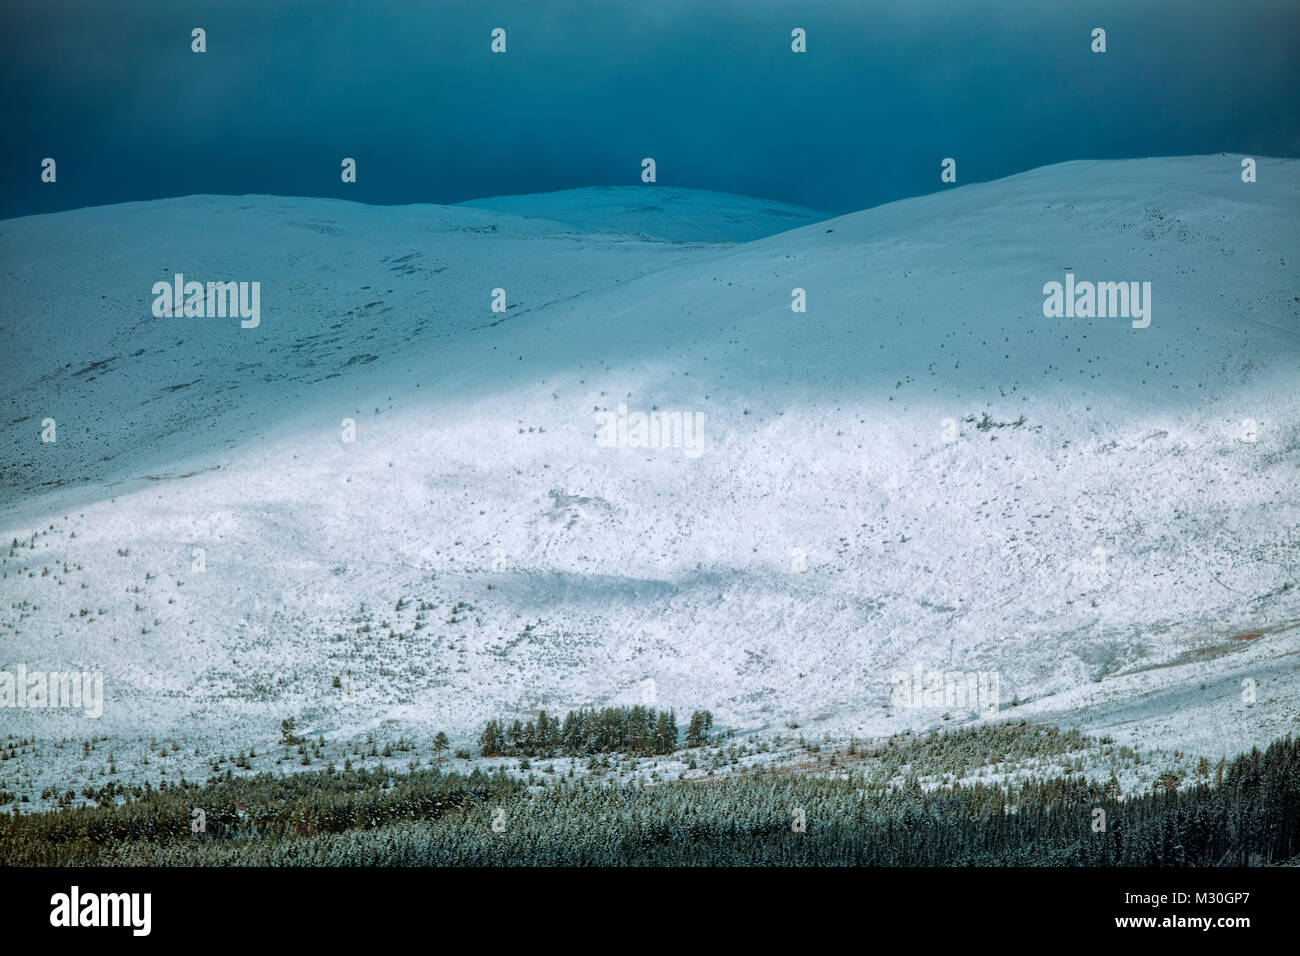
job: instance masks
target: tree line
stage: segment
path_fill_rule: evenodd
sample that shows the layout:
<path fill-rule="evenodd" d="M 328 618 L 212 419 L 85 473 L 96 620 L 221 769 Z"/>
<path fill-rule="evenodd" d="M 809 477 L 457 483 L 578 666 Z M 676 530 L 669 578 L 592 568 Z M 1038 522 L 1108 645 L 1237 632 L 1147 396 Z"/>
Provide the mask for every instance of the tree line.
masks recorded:
<path fill-rule="evenodd" d="M 585 708 L 567 713 L 562 719 L 549 717 L 543 709 L 535 719 L 524 723 L 517 719 L 508 725 L 499 719 L 489 721 L 477 740 L 481 756 L 524 756 L 528 757 L 575 756 L 617 752 L 638 755 L 667 755 L 679 749 L 679 731 L 675 712 L 637 705 L 628 707 Z M 703 746 L 708 740 L 713 724 L 712 714 L 707 710 L 694 711 L 686 728 L 685 743 L 687 747 Z"/>

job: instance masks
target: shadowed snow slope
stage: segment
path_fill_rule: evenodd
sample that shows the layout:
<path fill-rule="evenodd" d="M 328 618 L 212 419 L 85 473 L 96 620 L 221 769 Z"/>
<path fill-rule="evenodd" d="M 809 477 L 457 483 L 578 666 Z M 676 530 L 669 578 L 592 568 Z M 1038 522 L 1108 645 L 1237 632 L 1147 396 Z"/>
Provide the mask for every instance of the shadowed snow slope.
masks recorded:
<path fill-rule="evenodd" d="M 237 743 L 271 738 L 281 716 L 348 733 L 385 721 L 465 738 L 489 716 L 635 700 L 652 677 L 660 706 L 712 709 L 720 725 L 869 734 L 976 719 L 970 707 L 894 707 L 891 676 L 914 668 L 999 674 L 1002 709 L 1135 739 L 1225 754 L 1296 728 L 1300 402 L 1300 162 L 1260 159 L 1258 183 L 1242 184 L 1233 156 L 1068 163 L 728 244 L 814 214 L 760 201 L 673 189 L 590 190 L 444 206 L 370 207 L 328 200 L 199 196 L 0 222 L 5 340 L 2 534 L 20 543 L 5 560 L 0 638 L 7 662 L 103 669 L 108 696 L 101 732 L 171 731 Z M 261 325 L 242 330 L 236 318 L 153 318 L 151 285 L 178 272 L 197 280 L 261 281 Z M 1043 286 L 1071 274 L 1080 282 L 1151 282 L 1150 327 L 1122 318 L 1045 318 Z M 700 415 L 700 455 L 680 447 L 603 447 L 598 412 Z M 54 728 L 54 712 L 9 712 L 28 731 Z M 40 443 L 42 419 L 57 420 L 57 443 Z M 505 289 L 507 311 L 491 311 L 492 289 Z M 791 311 L 793 289 L 806 291 L 807 312 Z M 356 441 L 341 441 L 342 420 L 356 420 Z"/>

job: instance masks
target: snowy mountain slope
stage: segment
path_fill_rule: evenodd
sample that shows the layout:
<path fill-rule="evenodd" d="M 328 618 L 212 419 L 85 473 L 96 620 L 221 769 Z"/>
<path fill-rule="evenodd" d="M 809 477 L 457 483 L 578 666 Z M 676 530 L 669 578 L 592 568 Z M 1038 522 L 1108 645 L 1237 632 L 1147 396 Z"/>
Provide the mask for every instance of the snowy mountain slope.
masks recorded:
<path fill-rule="evenodd" d="M 739 195 L 664 186 L 599 186 L 528 195 L 494 197 L 463 202 L 456 206 L 503 212 L 518 216 L 544 219 L 580 230 L 636 234 L 674 242 L 723 242 L 752 241 L 830 218 L 826 213 L 778 202 Z"/>
<path fill-rule="evenodd" d="M 151 469 L 154 459 L 198 455 L 197 467 L 211 467 L 220 460 L 207 452 L 248 440 L 284 417 L 402 370 L 416 373 L 422 356 L 436 354 L 448 340 L 659 268 L 700 256 L 702 251 L 464 207 L 374 207 L 332 200 L 199 196 L 151 203 L 131 203 L 11 220 L 0 225 L 0 257 L 7 271 L 0 295 L 6 355 L 0 385 L 6 424 L 0 504 L 37 490 L 127 480 Z M 156 319 L 151 288 L 179 272 L 191 281 L 260 281 L 266 326 L 242 330 L 237 319 Z M 717 214 L 725 197 L 705 192 L 693 208 L 690 191 L 677 190 L 675 207 L 691 223 Z M 64 439 L 45 446 L 33 440 L 45 417 L 53 417 Z M 489 311 L 492 289 L 506 289 L 506 312 Z M 747 199 L 731 218 L 750 212 Z"/>
<path fill-rule="evenodd" d="M 338 735 L 395 725 L 468 737 L 488 716 L 640 699 L 651 679 L 657 703 L 685 712 L 706 705 L 724 726 L 872 734 L 970 719 L 969 709 L 896 707 L 890 677 L 913 669 L 998 672 L 1003 708 L 1134 739 L 1224 754 L 1295 729 L 1297 715 L 1300 380 L 1300 162 L 1261 159 L 1259 183 L 1241 184 L 1232 156 L 1065 164 L 871 210 L 722 249 L 553 231 L 555 226 L 467 208 L 379 209 L 332 203 L 333 235 L 285 225 L 320 218 L 316 200 L 267 200 L 254 226 L 215 227 L 224 199 L 187 228 L 165 204 L 139 204 L 135 225 L 76 242 L 58 216 L 3 223 L 6 315 L 51 315 L 47 352 L 38 329 L 5 327 L 22 360 L 5 365 L 6 469 L 23 468 L 0 533 L 27 543 L 5 558 L 0 633 L 6 659 L 103 668 L 110 689 L 102 728 L 237 743 L 264 739 L 285 715 Z M 175 263 L 224 278 L 263 278 L 267 306 L 259 330 L 148 317 L 148 283 Z M 1042 287 L 1071 271 L 1081 281 L 1151 281 L 1153 320 L 1045 318 Z M 601 447 L 596 414 L 622 405 L 703 415 L 703 449 Z M 156 350 L 134 358 L 134 338 L 73 306 L 78 289 L 132 309 Z M 60 431 L 60 459 L 43 461 L 34 435 L 48 405 L 99 416 L 93 429 Z M 492 322 L 487 291 L 519 282 L 533 295 L 527 321 Z M 93 467 L 86 498 L 74 508 L 31 485 Z M 15 727 L 76 735 L 85 719 L 12 711 Z M 446 271 L 400 277 L 386 257 L 418 254 Z M 77 364 L 92 355 L 114 355 L 115 387 Z M 225 388 L 162 390 L 198 372 Z M 201 443 L 167 413 L 213 423 Z M 364 309 L 381 280 L 387 310 L 379 322 Z M 136 264 L 136 242 L 155 243 L 157 263 Z M 357 441 L 340 442 L 339 420 L 357 418 Z M 808 312 L 790 311 L 792 288 L 806 290 Z M 193 473 L 182 463 L 201 456 L 220 469 Z M 193 548 L 206 548 L 206 570 L 191 570 Z M 1241 698 L 1245 678 L 1258 685 L 1255 704 Z M 93 466 L 100 448 L 124 463 Z"/>

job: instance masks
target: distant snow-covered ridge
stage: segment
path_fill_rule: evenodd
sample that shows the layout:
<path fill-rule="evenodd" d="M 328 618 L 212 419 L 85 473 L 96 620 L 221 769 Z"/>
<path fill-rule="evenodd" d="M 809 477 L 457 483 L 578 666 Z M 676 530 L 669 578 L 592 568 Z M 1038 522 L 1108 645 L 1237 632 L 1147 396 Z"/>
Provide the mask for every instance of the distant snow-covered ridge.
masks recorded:
<path fill-rule="evenodd" d="M 673 242 L 696 243 L 726 243 L 747 242 L 828 219 L 830 214 L 775 201 L 719 192 L 656 185 L 643 187 L 589 187 L 545 193 L 477 199 L 458 204 L 458 208 L 473 208 L 550 221 L 583 232 L 608 232 Z"/>
<path fill-rule="evenodd" d="M 8 413 L 0 447 L 0 508 L 27 505 L 34 496 L 79 500 L 182 461 L 178 474 L 221 464 L 220 450 L 296 427 L 297 418 L 318 402 L 333 403 L 397 379 L 404 389 L 438 390 L 449 343 L 473 335 L 451 367 L 479 361 L 485 335 L 602 289 L 618 287 L 639 275 L 716 256 L 724 236 L 763 235 L 820 217 L 820 213 L 747 198 L 680 189 L 662 190 L 652 204 L 641 190 L 608 188 L 562 194 L 531 211 L 564 213 L 566 224 L 528 214 L 527 197 L 505 197 L 521 214 L 462 206 L 371 206 L 338 200 L 203 196 L 106 206 L 6 221 L 0 235 L 0 254 L 13 267 L 3 290 L 7 359 L 0 376 L 0 402 Z M 258 322 L 256 341 L 230 338 L 222 324 L 178 325 L 177 318 L 221 317 L 222 306 L 246 331 Z M 637 207 L 640 238 L 600 226 L 612 208 Z M 229 288 L 176 287 L 177 274 L 245 281 L 238 304 Z M 649 233 L 697 228 L 713 237 L 707 244 L 665 243 Z M 57 409 L 59 442 L 32 443 L 33 428 Z M 493 289 L 509 289 L 505 315 L 490 311 Z M 48 313 L 62 318 L 36 324 L 21 317 Z M 150 408 L 148 428 L 138 427 L 137 408 Z M 261 325 L 262 304 L 274 310 L 275 321 Z M 476 376 L 472 389 L 491 388 L 488 378 Z M 591 226 L 580 218 L 585 195 Z"/>

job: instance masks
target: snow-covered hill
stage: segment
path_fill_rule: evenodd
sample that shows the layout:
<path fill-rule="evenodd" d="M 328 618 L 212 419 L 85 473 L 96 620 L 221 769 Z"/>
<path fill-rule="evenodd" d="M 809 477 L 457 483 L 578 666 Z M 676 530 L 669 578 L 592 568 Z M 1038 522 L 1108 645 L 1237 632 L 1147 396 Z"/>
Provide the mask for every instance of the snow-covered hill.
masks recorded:
<path fill-rule="evenodd" d="M 1002 710 L 1159 745 L 1223 754 L 1298 729 L 1300 507 L 1300 162 L 1261 159 L 1257 184 L 1242 184 L 1235 156 L 1063 164 L 724 245 L 728 216 L 743 220 L 735 239 L 778 230 L 787 209 L 759 202 L 645 186 L 657 210 L 616 189 L 400 209 L 309 199 L 200 197 L 93 209 L 0 222 L 3 329 L 3 540 L 20 542 L 0 567 L 0 666 L 103 669 L 107 701 L 97 732 L 238 744 L 273 739 L 285 715 L 305 729 L 343 735 L 389 726 L 468 739 L 489 716 L 644 699 L 684 712 L 708 706 L 720 726 L 873 735 L 973 718 L 970 708 L 904 708 L 892 699 L 894 674 L 923 670 L 998 673 Z M 179 271 L 197 280 L 261 281 L 261 325 L 241 330 L 238 319 L 153 318 L 151 285 Z M 1081 282 L 1151 282 L 1151 320 L 1045 317 L 1043 286 L 1069 274 Z M 599 415 L 678 412 L 699 423 L 699 455 L 681 447 L 605 447 Z M 87 720 L 34 709 L 1 712 L 15 732 L 86 736 Z M 44 418 L 57 420 L 57 442 L 39 441 Z M 491 312 L 492 289 L 505 288 L 507 311 Z M 792 290 L 805 290 L 807 312 L 792 312 Z"/>
<path fill-rule="evenodd" d="M 398 370 L 426 389 L 421 363 L 438 360 L 449 340 L 465 336 L 476 349 L 494 328 L 666 266 L 698 260 L 720 248 L 646 241 L 585 226 L 570 207 L 568 225 L 464 207 L 375 207 L 335 200 L 200 196 L 154 202 L 122 204 L 6 221 L 0 225 L 0 258 L 6 269 L 0 296 L 6 359 L 0 371 L 0 398 L 6 409 L 0 503 L 49 489 L 123 487 L 161 462 L 199 454 L 207 468 L 224 460 L 220 453 L 316 406 L 374 390 Z M 154 282 L 172 282 L 176 273 L 198 282 L 260 281 L 266 326 L 243 330 L 238 319 L 156 319 L 152 312 Z M 674 189 L 682 226 L 708 221 L 725 197 L 703 192 L 697 210 Z M 785 227 L 789 216 L 816 217 L 811 211 L 783 206 L 768 218 L 767 234 Z M 56 419 L 56 443 L 32 442 L 46 416 Z M 619 190 L 594 190 L 591 197 L 628 206 Z M 489 311 L 494 288 L 506 289 L 506 311 Z M 754 201 L 737 197 L 739 212 L 754 212 Z M 592 220 L 608 219 L 608 209 L 596 204 Z M 747 235 L 764 230 L 752 221 L 741 229 Z"/>

